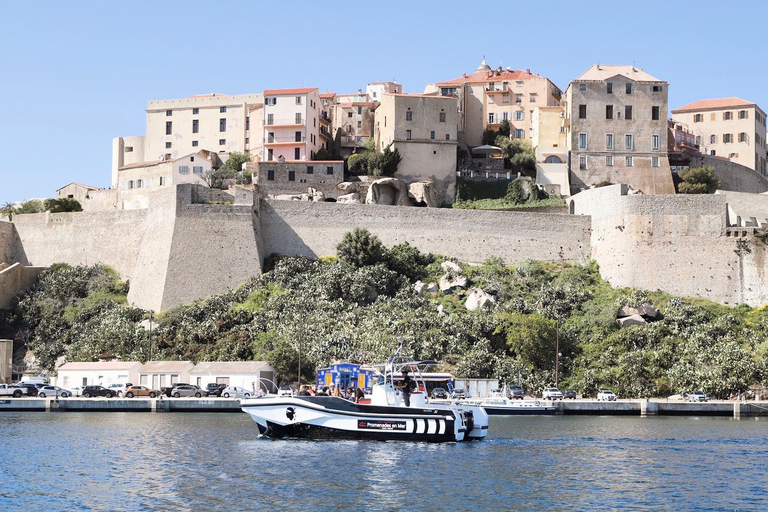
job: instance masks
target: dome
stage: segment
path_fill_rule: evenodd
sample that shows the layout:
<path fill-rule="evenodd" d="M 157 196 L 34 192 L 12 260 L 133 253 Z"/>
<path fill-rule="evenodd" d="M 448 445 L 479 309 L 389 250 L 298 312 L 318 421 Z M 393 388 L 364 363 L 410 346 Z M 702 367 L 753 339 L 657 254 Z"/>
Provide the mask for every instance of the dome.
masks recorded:
<path fill-rule="evenodd" d="M 486 62 L 484 58 L 476 70 L 476 72 L 483 71 L 487 71 L 491 69 Z"/>

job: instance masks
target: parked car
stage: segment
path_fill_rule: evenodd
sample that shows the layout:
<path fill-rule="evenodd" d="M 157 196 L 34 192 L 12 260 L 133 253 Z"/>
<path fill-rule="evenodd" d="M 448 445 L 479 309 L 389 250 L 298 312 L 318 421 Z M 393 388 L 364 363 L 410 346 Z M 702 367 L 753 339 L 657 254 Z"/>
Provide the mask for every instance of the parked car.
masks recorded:
<path fill-rule="evenodd" d="M 73 386 L 68 388 L 68 389 L 72 394 L 72 396 L 74 396 L 78 397 L 82 395 L 82 392 L 84 388 L 81 386 Z"/>
<path fill-rule="evenodd" d="M 111 390 L 99 385 L 92 385 L 90 386 L 85 386 L 82 391 L 82 396 L 87 398 L 103 396 L 107 398 L 111 398 L 116 394 Z"/>
<path fill-rule="evenodd" d="M 509 386 L 508 393 L 508 397 L 512 399 L 520 399 L 520 400 L 524 399 L 524 391 L 522 386 L 517 385 Z"/>
<path fill-rule="evenodd" d="M 0 384 L 0 396 L 11 396 L 17 398 L 27 395 L 27 389 L 14 384 Z"/>
<path fill-rule="evenodd" d="M 688 395 L 688 401 L 691 402 L 707 402 L 708 398 L 705 392 L 701 390 L 698 390 L 693 392 Z"/>
<path fill-rule="evenodd" d="M 283 386 L 278 389 L 278 396 L 291 396 L 293 395 L 293 391 L 291 387 L 287 386 Z"/>
<path fill-rule="evenodd" d="M 452 394 L 452 398 L 457 399 L 464 399 L 466 398 L 466 394 L 463 388 L 455 388 Z"/>
<path fill-rule="evenodd" d="M 26 395 L 31 397 L 35 397 L 38 396 L 38 388 L 35 384 L 27 382 L 23 382 L 18 384 L 18 386 L 27 390 Z"/>
<path fill-rule="evenodd" d="M 160 388 L 161 394 L 162 394 L 168 397 L 171 397 L 174 389 L 176 386 L 191 386 L 191 384 L 187 383 L 178 382 L 170 386 Z"/>
<path fill-rule="evenodd" d="M 219 397 L 222 395 L 222 391 L 228 386 L 226 384 L 212 383 L 208 383 L 204 391 L 204 396 L 208 397 L 213 396 Z"/>
<path fill-rule="evenodd" d="M 557 400 L 562 400 L 563 396 L 562 392 L 557 388 L 551 387 L 552 388 L 547 388 L 543 391 L 542 395 L 542 399 Z"/>
<path fill-rule="evenodd" d="M 128 386 L 125 391 L 125 397 L 128 398 L 147 396 L 151 398 L 154 398 L 160 395 L 160 391 L 158 390 L 151 389 L 145 386 Z"/>
<path fill-rule="evenodd" d="M 115 395 L 119 397 L 124 395 L 126 388 L 132 386 L 132 383 L 113 383 L 108 385 L 108 389 L 112 390 Z"/>
<path fill-rule="evenodd" d="M 55 386 L 47 385 L 42 387 L 38 391 L 38 395 L 40 398 L 53 397 L 59 397 L 66 398 L 72 396 L 72 393 L 68 390 Z"/>
<path fill-rule="evenodd" d="M 250 398 L 252 394 L 252 390 L 246 390 L 245 388 L 237 386 L 233 386 L 225 388 L 220 395 L 225 398 Z"/>
<path fill-rule="evenodd" d="M 193 397 L 198 398 L 202 397 L 202 391 L 199 387 L 192 385 L 176 385 L 171 392 L 171 396 L 176 398 L 185 397 Z"/>
<path fill-rule="evenodd" d="M 607 390 L 603 389 L 598 392 L 597 396 L 597 400 L 600 401 L 616 401 L 617 399 L 616 395 L 610 390 Z"/>
<path fill-rule="evenodd" d="M 448 395 L 447 391 L 443 388 L 442 387 L 438 387 L 433 389 L 431 394 L 431 398 L 436 399 L 448 399 Z"/>
<path fill-rule="evenodd" d="M 567 389 L 563 391 L 563 395 L 564 399 L 576 399 L 577 395 L 576 391 L 571 389 Z"/>

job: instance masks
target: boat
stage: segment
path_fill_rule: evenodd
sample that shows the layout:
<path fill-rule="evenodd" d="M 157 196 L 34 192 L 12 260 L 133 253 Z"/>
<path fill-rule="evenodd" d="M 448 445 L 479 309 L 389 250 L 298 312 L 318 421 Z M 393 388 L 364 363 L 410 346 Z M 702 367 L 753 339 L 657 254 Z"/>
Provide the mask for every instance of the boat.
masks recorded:
<path fill-rule="evenodd" d="M 557 410 L 556 406 L 550 400 L 529 399 L 513 400 L 508 397 L 504 391 L 500 390 L 493 390 L 491 396 L 486 398 L 473 400 L 468 398 L 460 403 L 476 405 L 482 407 L 486 411 L 488 415 L 552 415 L 556 414 Z"/>
<path fill-rule="evenodd" d="M 401 348 L 384 365 L 384 373 L 379 375 L 372 389 L 370 404 L 355 403 L 339 397 L 319 396 L 270 396 L 241 400 L 241 408 L 257 423 L 260 434 L 272 438 L 336 439 L 441 442 L 456 442 L 485 439 L 488 431 L 488 416 L 483 408 L 472 404 L 433 403 L 429 400 L 421 374 L 422 369 L 438 363 L 434 361 L 416 361 L 406 356 L 401 356 Z M 404 405 L 401 391 L 395 386 L 404 369 L 410 370 L 418 390 L 411 392 L 410 407 Z"/>

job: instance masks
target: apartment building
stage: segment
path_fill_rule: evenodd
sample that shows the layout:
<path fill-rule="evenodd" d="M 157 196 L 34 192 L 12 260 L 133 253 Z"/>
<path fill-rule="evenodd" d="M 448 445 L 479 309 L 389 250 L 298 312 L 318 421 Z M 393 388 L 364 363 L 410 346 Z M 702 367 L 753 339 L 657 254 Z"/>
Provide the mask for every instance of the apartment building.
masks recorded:
<path fill-rule="evenodd" d="M 264 100 L 263 115 L 263 152 L 259 157 L 261 161 L 290 160 L 311 160 L 322 146 L 319 117 L 322 110 L 318 88 L 298 88 L 296 89 L 285 89 L 265 90 L 263 94 Z"/>
<path fill-rule="evenodd" d="M 569 175 L 572 192 L 600 183 L 624 183 L 647 194 L 673 194 L 674 190 L 667 154 L 667 124 L 668 84 L 633 66 L 598 65 L 593 66 L 569 84 L 565 94 L 565 107 L 567 142 L 569 153 Z"/>
<path fill-rule="evenodd" d="M 336 94 L 332 92 L 328 92 L 319 94 L 321 107 L 319 115 L 320 122 L 319 127 L 319 135 L 321 143 L 321 147 L 330 151 L 334 151 L 334 109 L 336 102 Z"/>
<path fill-rule="evenodd" d="M 532 142 L 532 117 L 535 108 L 539 106 L 559 106 L 562 94 L 561 90 L 548 79 L 532 73 L 528 70 L 517 70 L 497 68 L 492 70 L 484 60 L 475 72 L 450 80 L 436 83 L 434 89 L 439 95 L 456 97 L 459 104 L 459 141 L 475 147 L 482 143 L 483 132 L 487 129 L 498 130 L 503 121 L 508 121 L 510 125 L 510 137 Z"/>
<path fill-rule="evenodd" d="M 403 94 L 402 85 L 394 81 L 390 82 L 373 82 L 367 85 L 366 90 L 366 94 L 371 101 L 379 102 L 384 94 Z"/>
<path fill-rule="evenodd" d="M 428 179 L 433 180 L 438 198 L 443 202 L 452 203 L 455 195 L 457 134 L 458 115 L 455 97 L 411 94 L 383 94 L 380 105 L 376 108 L 374 134 L 377 151 L 382 151 L 388 147 L 393 150 L 397 149 L 402 157 L 396 176 L 407 183 Z"/>
<path fill-rule="evenodd" d="M 367 141 L 373 136 L 374 126 L 374 112 L 379 103 L 367 100 L 367 95 L 339 95 L 335 104 L 333 118 L 335 122 L 333 128 L 335 132 L 338 153 L 344 158 L 348 157 L 360 148 L 364 147 Z M 358 101 L 342 101 L 350 99 Z"/>
<path fill-rule="evenodd" d="M 672 120 L 687 125 L 694 134 L 696 143 L 703 154 L 728 158 L 733 162 L 743 165 L 764 175 L 768 175 L 766 167 L 766 115 L 757 104 L 735 97 L 696 101 L 672 111 Z"/>
<path fill-rule="evenodd" d="M 221 154 L 225 160 L 228 153 L 249 151 L 251 118 L 254 113 L 253 107 L 262 103 L 262 95 L 254 94 L 233 96 L 218 94 L 207 94 L 178 99 L 148 101 L 146 112 L 146 133 L 142 136 L 117 137 L 113 139 L 112 166 L 112 188 L 118 187 L 120 169 L 129 165 L 173 160 L 203 150 Z"/>

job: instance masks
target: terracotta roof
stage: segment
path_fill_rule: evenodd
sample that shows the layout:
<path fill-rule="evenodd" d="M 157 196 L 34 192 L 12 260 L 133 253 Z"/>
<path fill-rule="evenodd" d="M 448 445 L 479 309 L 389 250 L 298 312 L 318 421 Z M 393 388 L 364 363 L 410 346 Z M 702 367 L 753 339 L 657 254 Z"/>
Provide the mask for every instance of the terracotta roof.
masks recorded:
<path fill-rule="evenodd" d="M 191 370 L 194 365 L 191 361 L 148 361 L 147 363 L 143 364 L 139 370 L 140 373 L 180 372 L 188 370 Z"/>
<path fill-rule="evenodd" d="M 737 97 L 727 97 L 729 98 L 724 98 L 700 100 L 671 111 L 674 113 L 680 113 L 684 112 L 735 107 L 743 107 L 756 106 L 755 103 L 747 101 Z"/>
<path fill-rule="evenodd" d="M 317 88 L 297 88 L 293 89 L 282 89 L 268 90 L 264 90 L 264 95 L 284 95 L 305 94 L 319 89 Z"/>
<path fill-rule="evenodd" d="M 319 94 L 320 98 L 332 98 L 336 96 L 336 93 L 331 92 L 327 92 L 325 93 L 321 93 Z"/>
<path fill-rule="evenodd" d="M 99 188 L 83 184 L 76 182 L 72 182 L 59 188 L 57 191 L 67 187 L 67 186 L 74 185 L 82 187 L 91 190 L 99 190 Z"/>
<path fill-rule="evenodd" d="M 190 374 L 255 374 L 265 369 L 270 368 L 269 363 L 262 361 L 246 361 L 242 362 L 202 362 L 197 364 L 190 372 Z"/>
<path fill-rule="evenodd" d="M 504 70 L 500 71 L 494 70 L 482 70 L 461 77 L 446 81 L 436 83 L 435 86 L 442 87 L 456 85 L 460 85 L 466 83 L 480 83 L 504 81 L 517 80 L 523 80 L 535 78 L 543 78 L 538 75 L 533 74 L 525 70 Z"/>
<path fill-rule="evenodd" d="M 58 369 L 58 371 L 66 370 L 74 371 L 107 370 L 129 370 L 142 364 L 137 362 L 113 361 L 109 362 L 69 362 L 62 365 Z"/>
<path fill-rule="evenodd" d="M 634 66 L 624 65 L 609 65 L 597 64 L 592 66 L 575 80 L 592 80 L 596 81 L 603 80 L 619 75 L 629 78 L 636 81 L 657 82 L 664 82 L 642 70 Z"/>
<path fill-rule="evenodd" d="M 406 97 L 417 98 L 431 98 L 436 99 L 451 100 L 456 101 L 454 97 L 448 96 L 442 96 L 436 93 L 434 94 L 418 94 L 396 93 L 385 93 L 384 96 Z"/>

